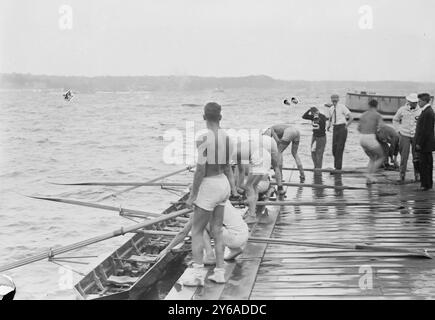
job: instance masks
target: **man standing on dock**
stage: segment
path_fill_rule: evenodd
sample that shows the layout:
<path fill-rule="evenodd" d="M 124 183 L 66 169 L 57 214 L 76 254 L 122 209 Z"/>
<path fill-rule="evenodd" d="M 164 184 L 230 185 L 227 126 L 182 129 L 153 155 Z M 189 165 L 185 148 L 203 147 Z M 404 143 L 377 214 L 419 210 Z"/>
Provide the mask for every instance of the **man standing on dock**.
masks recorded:
<path fill-rule="evenodd" d="M 421 110 L 418 104 L 418 97 L 416 93 L 412 93 L 406 97 L 407 103 L 398 110 L 393 118 L 393 124 L 399 134 L 399 150 L 401 158 L 400 163 L 400 182 L 404 183 L 406 173 L 410 149 L 412 150 L 412 154 L 414 173 L 415 180 L 416 182 L 420 180 L 420 176 L 418 166 L 418 161 L 415 149 L 415 135 L 417 120 L 420 115 Z"/>
<path fill-rule="evenodd" d="M 339 95 L 333 94 L 331 97 L 332 104 L 325 105 L 330 107 L 329 112 L 329 124 L 327 130 L 329 131 L 332 124 L 333 127 L 333 132 L 332 151 L 334 158 L 334 166 L 336 170 L 342 170 L 342 163 L 345 144 L 347 139 L 348 129 L 353 120 L 350 110 L 344 105 L 339 103 Z"/>
<path fill-rule="evenodd" d="M 421 187 L 422 192 L 433 188 L 433 157 L 432 153 L 435 149 L 434 125 L 435 121 L 435 115 L 430 103 L 432 97 L 427 93 L 418 94 L 419 104 L 421 108 L 421 113 L 417 121 L 415 138 L 416 150 L 419 156 Z"/>
<path fill-rule="evenodd" d="M 312 107 L 303 114 L 302 118 L 307 120 L 311 120 L 312 124 L 313 131 L 311 145 L 311 154 L 315 170 L 316 169 L 321 169 L 323 162 L 323 156 L 326 144 L 326 131 L 325 133 L 326 123 L 327 119 L 325 115 L 321 113 L 316 107 Z"/>
<path fill-rule="evenodd" d="M 210 223 L 210 228 L 215 244 L 216 266 L 214 273 L 209 279 L 218 283 L 225 283 L 224 272 L 224 247 L 222 230 L 224 213 L 224 206 L 230 195 L 231 187 L 235 188 L 233 175 L 230 163 L 234 148 L 232 140 L 224 130 L 220 128 L 221 112 L 221 106 L 213 101 L 205 105 L 203 118 L 206 122 L 207 132 L 199 137 L 197 141 L 198 151 L 198 159 L 191 192 L 189 198 L 185 204 L 190 207 L 195 204 L 194 211 L 192 229 L 192 240 L 193 270 L 189 277 L 184 279 L 183 284 L 187 286 L 193 286 L 204 285 L 203 268 L 203 237 L 204 231 L 208 223 Z"/>
<path fill-rule="evenodd" d="M 369 110 L 363 113 L 360 118 L 358 129 L 361 135 L 360 139 L 360 143 L 362 148 L 369 158 L 368 172 L 367 179 L 367 184 L 371 184 L 375 182 L 373 175 L 376 171 L 382 164 L 384 160 L 384 152 L 382 147 L 376 137 L 376 134 L 379 128 L 383 121 L 381 115 L 377 111 L 378 102 L 375 100 L 371 100 L 369 103 Z"/>

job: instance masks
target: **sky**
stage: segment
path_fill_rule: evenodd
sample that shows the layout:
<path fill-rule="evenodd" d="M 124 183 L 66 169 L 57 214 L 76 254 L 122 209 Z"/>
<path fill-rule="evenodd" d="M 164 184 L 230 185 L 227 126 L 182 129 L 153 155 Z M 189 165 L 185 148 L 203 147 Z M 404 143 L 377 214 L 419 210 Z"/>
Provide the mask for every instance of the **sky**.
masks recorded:
<path fill-rule="evenodd" d="M 262 74 L 285 80 L 378 80 L 435 81 L 435 1 L 431 0 L 185 0 L 1 0 L 0 5 L 0 74 L 13 72 L 56 75 L 83 75 L 88 76 L 111 75 L 187 75 L 210 76 L 241 76 Z"/>

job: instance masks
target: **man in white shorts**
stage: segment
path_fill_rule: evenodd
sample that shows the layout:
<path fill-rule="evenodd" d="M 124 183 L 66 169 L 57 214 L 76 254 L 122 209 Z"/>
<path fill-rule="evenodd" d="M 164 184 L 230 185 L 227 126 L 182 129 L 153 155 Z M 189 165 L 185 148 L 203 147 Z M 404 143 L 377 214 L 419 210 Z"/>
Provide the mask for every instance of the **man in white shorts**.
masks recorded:
<path fill-rule="evenodd" d="M 208 131 L 198 139 L 197 145 L 198 149 L 198 159 L 191 192 L 189 198 L 186 202 L 186 207 L 194 207 L 192 230 L 192 242 L 193 270 L 183 283 L 187 286 L 200 286 L 204 284 L 203 269 L 203 232 L 210 221 L 211 230 L 215 243 L 216 267 L 213 274 L 208 278 L 218 283 L 223 283 L 226 281 L 224 275 L 224 249 L 222 233 L 224 206 L 230 195 L 230 183 L 235 183 L 230 165 L 233 148 L 232 141 L 226 132 L 220 128 L 221 112 L 221 106 L 213 101 L 205 105 L 204 110 L 204 119 L 206 123 Z"/>
<path fill-rule="evenodd" d="M 249 230 L 247 225 L 243 219 L 244 210 L 234 208 L 230 201 L 228 199 L 225 203 L 223 225 L 223 240 L 225 247 L 225 260 L 231 260 L 243 252 L 249 237 Z M 178 233 L 167 247 L 160 254 L 160 256 L 164 256 L 173 248 L 185 239 L 188 235 L 192 227 L 193 219 L 191 218 L 184 227 L 183 230 Z M 206 254 L 204 261 L 205 264 L 215 264 L 216 260 L 211 243 L 209 234 L 210 230 L 210 225 L 207 225 L 203 235 L 204 246 Z"/>
<path fill-rule="evenodd" d="M 277 184 L 282 186 L 281 172 L 278 167 L 279 161 L 279 156 L 277 144 L 272 138 L 266 135 L 258 134 L 259 135 L 254 134 L 249 137 L 249 139 L 239 139 L 237 146 L 237 150 L 235 154 L 235 160 L 238 166 L 238 186 L 246 191 L 247 195 L 247 200 L 249 209 L 246 219 L 247 223 L 256 223 L 256 206 L 259 192 L 258 187 L 259 183 L 264 180 L 269 178 L 270 167 L 274 168 Z"/>
<path fill-rule="evenodd" d="M 382 117 L 377 111 L 378 102 L 375 100 L 371 100 L 369 103 L 369 110 L 363 113 L 360 118 L 359 122 L 358 129 L 361 135 L 360 138 L 360 143 L 362 148 L 369 158 L 368 172 L 367 179 L 367 184 L 371 184 L 377 182 L 373 175 L 376 171 L 382 164 L 384 160 L 384 153 L 383 149 L 381 145 L 378 141 L 376 137 L 376 133 L 383 122 Z"/>
<path fill-rule="evenodd" d="M 298 149 L 300 141 L 300 133 L 298 129 L 290 125 L 284 124 L 278 124 L 280 125 L 275 125 L 267 129 L 264 134 L 271 137 L 276 141 L 278 149 L 279 159 L 279 167 L 282 172 L 283 164 L 283 153 L 288 146 L 292 143 L 291 153 L 296 163 L 298 169 L 300 173 L 300 181 L 303 182 L 305 181 L 305 176 L 302 163 L 298 155 Z M 282 188 L 278 188 L 278 193 L 281 195 L 285 194 Z"/>

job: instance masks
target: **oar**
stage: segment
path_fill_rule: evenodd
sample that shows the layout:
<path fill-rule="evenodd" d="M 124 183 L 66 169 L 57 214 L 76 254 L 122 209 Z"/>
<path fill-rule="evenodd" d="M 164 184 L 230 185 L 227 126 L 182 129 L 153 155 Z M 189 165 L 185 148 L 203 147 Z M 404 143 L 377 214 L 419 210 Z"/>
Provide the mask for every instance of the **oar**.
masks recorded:
<path fill-rule="evenodd" d="M 304 242 L 300 241 L 296 241 L 285 239 L 272 238 L 262 237 L 251 237 L 247 240 L 250 242 L 271 244 L 288 245 L 310 247 L 330 248 L 339 249 L 361 250 L 377 252 L 382 252 L 403 253 L 414 256 L 419 257 L 425 258 L 432 259 L 432 256 L 428 253 L 426 249 L 418 249 L 414 250 L 381 246 L 369 245 L 363 244 L 347 245 L 332 243 Z M 178 234 L 177 232 L 154 230 L 141 230 L 137 233 L 152 235 L 175 236 Z"/>
<path fill-rule="evenodd" d="M 283 186 L 296 187 L 305 187 L 323 189 L 327 189 L 346 190 L 346 189 L 353 190 L 368 190 L 367 188 L 363 187 L 343 186 L 324 185 L 320 184 L 315 184 L 299 183 L 295 183 L 283 182 L 282 184 Z M 277 183 L 275 182 L 271 182 L 271 185 L 277 185 Z"/>
<path fill-rule="evenodd" d="M 188 166 L 184 168 L 162 176 L 147 181 L 148 183 L 152 183 L 157 181 L 162 180 L 166 178 L 177 174 L 188 170 L 190 170 L 193 168 L 190 166 Z M 131 191 L 140 187 L 141 186 L 132 186 L 130 187 L 115 193 L 99 198 L 97 201 L 98 202 L 108 199 L 114 196 L 117 196 L 126 192 L 127 192 Z"/>
<path fill-rule="evenodd" d="M 385 203 L 360 202 L 333 201 L 327 201 L 329 202 L 321 201 L 258 201 L 256 205 L 277 206 L 385 206 L 391 204 Z M 231 203 L 240 204 L 240 202 L 236 201 Z"/>
<path fill-rule="evenodd" d="M 354 244 L 349 245 L 330 243 L 305 242 L 295 241 L 284 239 L 266 238 L 258 237 L 253 237 L 249 238 L 250 242 L 287 245 L 302 246 L 310 247 L 333 248 L 340 249 L 361 250 L 379 252 L 404 253 L 413 256 L 425 258 L 432 259 L 432 256 L 428 253 L 426 249 L 420 249 L 414 250 L 388 247 L 371 245 L 363 244 Z"/>
<path fill-rule="evenodd" d="M 51 197 L 29 196 L 25 196 L 27 197 L 40 200 L 46 200 L 56 202 L 69 204 L 82 206 L 95 208 L 99 209 L 112 211 L 119 212 L 120 215 L 127 214 L 128 216 L 142 218 L 159 217 L 162 215 L 158 213 L 152 213 L 139 210 L 130 209 L 112 206 L 98 204 L 94 203 L 68 199 Z"/>
<path fill-rule="evenodd" d="M 326 202 L 324 201 L 257 201 L 257 206 L 314 206 L 318 207 L 337 206 L 357 206 L 380 207 L 391 206 L 394 204 L 386 203 L 360 202 L 331 201 Z M 247 201 L 231 200 L 232 205 L 247 205 Z M 172 204 L 182 204 L 186 201 L 176 201 L 174 202 L 169 202 Z"/>
<path fill-rule="evenodd" d="M 342 170 L 332 169 L 320 169 L 308 168 L 304 168 L 304 171 L 318 172 L 327 173 L 346 174 L 352 174 L 361 173 L 365 173 L 365 171 L 361 169 L 362 170 L 354 169 L 347 169 Z M 297 168 L 282 168 L 282 170 L 288 170 L 293 171 L 300 170 Z"/>
<path fill-rule="evenodd" d="M 144 186 L 150 186 L 173 187 L 186 187 L 190 185 L 186 183 L 176 182 L 159 183 L 139 182 L 80 182 L 78 183 L 51 183 L 56 185 L 75 186 L 138 186 L 136 187 Z M 283 182 L 282 185 L 292 187 L 304 187 L 324 189 L 332 189 L 343 190 L 347 189 L 352 190 L 368 190 L 364 187 L 342 186 L 337 186 L 317 184 L 295 183 Z M 271 182 L 271 185 L 277 185 L 277 182 Z"/>
<path fill-rule="evenodd" d="M 50 259 L 55 256 L 64 253 L 78 249 L 86 246 L 129 233 L 175 218 L 179 216 L 184 215 L 192 211 L 192 209 L 185 208 L 168 214 L 163 214 L 158 218 L 151 220 L 146 221 L 129 227 L 117 229 L 112 232 L 108 233 L 79 242 L 72 244 L 55 248 L 50 249 L 38 254 L 22 259 L 21 260 L 0 266 L 0 272 L 2 272 L 32 263 L 46 259 Z"/>
<path fill-rule="evenodd" d="M 154 182 L 79 182 L 77 183 L 52 183 L 50 184 L 69 186 L 110 186 L 114 187 L 119 186 L 134 186 L 136 187 L 147 186 L 172 187 L 186 187 L 190 185 L 186 183 L 176 182 L 166 182 L 162 183 Z"/>

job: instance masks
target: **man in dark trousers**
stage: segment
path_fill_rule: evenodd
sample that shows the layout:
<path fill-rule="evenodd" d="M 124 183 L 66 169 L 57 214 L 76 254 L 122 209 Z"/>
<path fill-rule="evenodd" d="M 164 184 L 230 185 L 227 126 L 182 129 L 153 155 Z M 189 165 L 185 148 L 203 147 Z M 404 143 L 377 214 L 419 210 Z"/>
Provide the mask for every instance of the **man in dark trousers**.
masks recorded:
<path fill-rule="evenodd" d="M 421 108 L 421 113 L 417 121 L 415 138 L 416 150 L 419 156 L 421 186 L 421 191 L 426 191 L 432 189 L 433 185 L 433 157 L 432 153 L 435 148 L 434 126 L 435 120 L 435 114 L 430 104 L 431 96 L 427 93 L 418 94 L 419 104 Z"/>
<path fill-rule="evenodd" d="M 329 130 L 332 124 L 333 128 L 333 132 L 332 151 L 334 158 L 334 166 L 336 170 L 342 170 L 342 162 L 344 149 L 347 138 L 348 131 L 348 127 L 353 120 L 350 110 L 344 105 L 339 103 L 339 97 L 337 94 L 333 94 L 331 97 L 332 104 L 327 104 L 326 106 L 330 107 L 329 112 L 329 124 L 327 130 Z"/>

